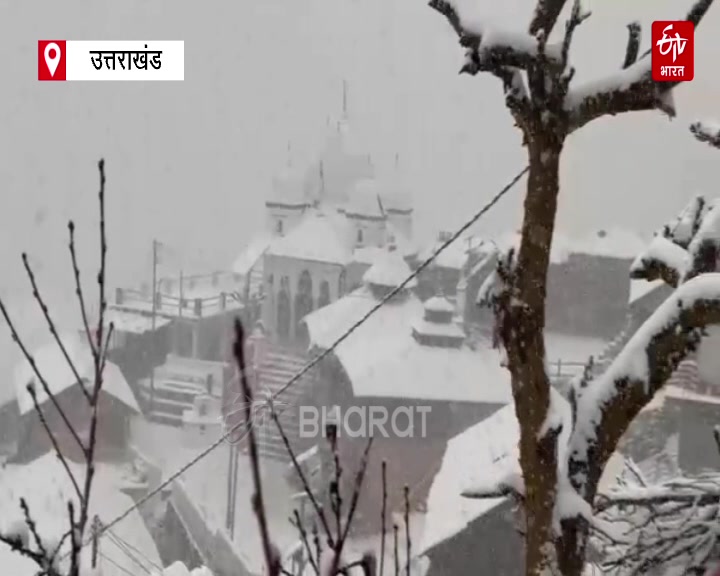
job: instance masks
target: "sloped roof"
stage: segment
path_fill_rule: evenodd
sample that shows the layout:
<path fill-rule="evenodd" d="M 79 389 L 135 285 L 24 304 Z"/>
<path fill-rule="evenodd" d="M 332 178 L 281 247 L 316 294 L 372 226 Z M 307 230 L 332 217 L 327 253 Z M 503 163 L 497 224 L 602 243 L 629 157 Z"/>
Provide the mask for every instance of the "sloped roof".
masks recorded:
<path fill-rule="evenodd" d="M 340 215 L 327 213 L 317 210 L 313 210 L 306 215 L 297 226 L 291 229 L 288 234 L 273 241 L 265 253 L 274 256 L 345 265 L 352 259 L 352 252 L 349 245 L 350 232 L 345 218 Z"/>
<path fill-rule="evenodd" d="M 32 353 L 37 369 L 44 378 L 53 394 L 58 394 L 76 384 L 76 377 L 57 344 L 54 340 Z M 42 405 L 49 400 L 29 363 L 24 358 L 16 368 L 13 379 L 19 411 L 21 415 L 34 410 L 34 404 L 31 396 L 27 389 L 29 382 L 35 382 L 35 389 L 38 403 Z M 104 367 L 102 391 L 116 398 L 135 411 L 140 411 L 133 393 L 119 368 L 109 360 Z M 62 338 L 63 343 L 80 376 L 88 383 L 94 382 L 94 367 L 91 352 L 86 342 L 74 334 L 65 334 Z"/>
<path fill-rule="evenodd" d="M 426 311 L 437 312 L 453 313 L 455 310 L 454 306 L 450 303 L 448 299 L 443 296 L 433 296 L 427 300 L 424 304 L 424 308 Z"/>
<path fill-rule="evenodd" d="M 520 432 L 513 401 L 487 418 L 457 435 L 448 442 L 441 466 L 433 481 L 428 497 L 425 529 L 418 553 L 424 554 L 461 531 L 470 523 L 503 502 L 506 498 L 471 499 L 463 497 L 462 493 L 469 488 L 479 486 L 488 487 L 494 485 L 509 472 L 519 472 L 519 450 L 518 445 Z M 569 404 L 556 389 L 551 389 L 553 403 L 557 410 L 559 419 L 564 423 L 558 442 L 561 448 L 566 445 L 572 427 L 571 422 L 572 416 Z M 608 464 L 600 484 L 601 488 L 615 481 L 620 468 L 618 460 L 620 455 L 615 453 Z"/>
<path fill-rule="evenodd" d="M 363 277 L 363 281 L 369 284 L 391 288 L 395 288 L 402 284 L 410 275 L 411 271 L 409 266 L 400 253 L 396 250 L 380 250 L 372 265 L 365 273 Z M 414 277 L 406 286 L 406 288 L 413 288 L 418 284 Z"/>
<path fill-rule="evenodd" d="M 77 497 L 67 473 L 63 466 L 53 453 L 48 453 L 27 464 L 5 466 L 0 477 L 0 507 L 3 511 L 0 521 L 0 531 L 4 534 L 26 531 L 23 513 L 19 505 L 19 498 L 24 497 L 27 501 L 38 531 L 48 549 L 57 544 L 68 528 L 67 503 L 73 500 L 78 510 Z M 136 550 L 138 557 L 143 559 L 149 569 L 151 563 L 157 566 L 163 565 L 152 537 L 138 511 L 134 510 L 111 530 L 113 534 L 103 539 L 101 548 L 103 554 L 98 559 L 103 576 L 125 576 L 138 573 L 138 564 L 119 546 L 124 542 Z M 90 504 L 90 516 L 98 515 L 101 521 L 106 524 L 133 507 L 133 500 L 119 490 L 123 481 L 122 470 L 115 466 L 104 464 L 96 464 Z M 37 564 L 0 543 L 0 564 L 3 568 L 3 573 L 13 576 L 34 576 L 39 570 Z M 86 546 L 82 554 L 83 576 L 90 575 L 91 546 Z M 71 470 L 81 487 L 84 477 L 84 466 L 68 461 Z M 69 552 L 69 540 L 65 538 L 61 556 Z M 63 574 L 69 567 L 61 566 Z"/>
<path fill-rule="evenodd" d="M 381 200 L 386 211 L 393 211 L 408 212 L 413 210 L 413 203 L 411 194 L 409 192 L 402 190 L 397 190 L 387 191 L 387 190 L 381 193 Z"/>
<path fill-rule="evenodd" d="M 434 259 L 433 264 L 440 267 L 458 270 L 461 270 L 467 261 L 469 250 L 480 248 L 485 242 L 475 236 L 458 238 L 451 243 Z M 426 260 L 444 243 L 439 240 L 435 240 L 432 244 L 421 251 L 421 259 Z"/>
<path fill-rule="evenodd" d="M 256 237 L 251 241 L 237 258 L 233 265 L 233 272 L 245 276 L 260 262 L 264 254 L 273 242 L 273 237 L 267 234 L 263 234 Z"/>
<path fill-rule="evenodd" d="M 424 315 L 423 303 L 414 295 L 409 293 L 403 298 L 394 299 L 381 307 L 335 349 L 335 354 L 345 369 L 356 397 L 409 398 L 413 399 L 504 404 L 511 398 L 509 373 L 500 366 L 500 354 L 490 348 L 478 350 L 436 348 L 419 344 L 412 336 L 413 325 Z M 311 343 L 322 348 L 328 348 L 351 326 L 371 311 L 378 301 L 365 286 L 331 304 L 308 315 L 304 320 L 308 328 Z"/>

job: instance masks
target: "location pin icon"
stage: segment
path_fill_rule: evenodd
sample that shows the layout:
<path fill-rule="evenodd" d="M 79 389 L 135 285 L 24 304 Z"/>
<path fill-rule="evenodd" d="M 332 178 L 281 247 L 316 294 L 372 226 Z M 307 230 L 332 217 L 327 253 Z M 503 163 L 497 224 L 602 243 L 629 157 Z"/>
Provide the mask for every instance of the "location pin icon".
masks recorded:
<path fill-rule="evenodd" d="M 56 71 L 60 61 L 61 56 L 61 52 L 59 47 L 56 43 L 52 42 L 46 45 L 44 52 L 44 57 L 50 74 L 53 78 Z"/>

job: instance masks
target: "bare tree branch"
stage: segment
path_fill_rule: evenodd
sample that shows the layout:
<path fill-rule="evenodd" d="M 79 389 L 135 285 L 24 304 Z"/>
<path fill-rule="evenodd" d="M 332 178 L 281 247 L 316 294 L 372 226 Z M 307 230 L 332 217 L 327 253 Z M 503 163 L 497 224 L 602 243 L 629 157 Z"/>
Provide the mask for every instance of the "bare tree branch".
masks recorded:
<path fill-rule="evenodd" d="M 529 27 L 529 33 L 534 36 L 539 32 L 543 31 L 546 37 L 549 37 L 564 7 L 566 0 L 538 0 L 532 20 Z"/>
<path fill-rule="evenodd" d="M 615 449 L 620 438 L 634 418 L 664 384 L 687 354 L 696 349 L 704 331 L 709 326 L 720 323 L 720 274 L 704 274 L 680 286 L 676 291 L 647 321 L 647 325 L 661 327 L 653 333 L 641 330 L 628 344 L 603 375 L 589 385 L 589 390 L 606 395 L 598 415 L 596 398 L 592 393 L 584 403 L 582 395 L 578 404 L 578 422 L 593 423 L 593 427 L 579 426 L 573 432 L 571 443 L 572 460 L 585 453 L 584 444 L 591 453 L 588 475 L 591 486 L 596 486 L 606 462 Z M 641 378 L 632 371 L 629 358 L 644 358 L 648 368 L 647 375 Z"/>
<path fill-rule="evenodd" d="M 600 83 L 590 84 L 581 89 L 571 91 L 566 102 L 566 108 L 569 114 L 569 132 L 577 130 L 595 119 L 608 115 L 615 115 L 629 112 L 651 110 L 664 107 L 663 101 L 666 94 L 681 82 L 654 82 L 651 77 L 649 50 L 637 62 L 617 73 L 616 77 L 610 81 L 604 80 Z M 697 27 L 713 3 L 713 0 L 697 0 L 685 19 L 692 22 Z M 669 115 L 674 116 L 674 112 L 668 110 Z"/>
<path fill-rule="evenodd" d="M 635 21 L 627 25 L 628 31 L 628 39 L 626 49 L 625 58 L 623 64 L 623 69 L 627 69 L 636 62 L 639 52 L 639 47 L 641 39 L 641 26 L 639 22 Z"/>
<path fill-rule="evenodd" d="M 708 143 L 711 147 L 720 148 L 720 127 L 712 124 L 700 122 L 695 122 L 690 126 L 690 130 L 697 140 L 701 142 Z"/>
<path fill-rule="evenodd" d="M 68 246 L 71 257 L 74 278 L 76 287 L 75 291 L 79 305 L 84 328 L 86 333 L 86 337 L 91 350 L 95 351 L 95 341 L 92 335 L 89 323 L 86 304 L 82 287 L 81 275 L 78 263 L 75 238 L 75 226 L 72 220 L 68 222 L 69 240 Z"/>
<path fill-rule="evenodd" d="M 34 272 L 30 264 L 26 253 L 22 253 L 22 258 L 24 266 L 32 287 L 32 293 L 40 308 L 46 320 L 49 329 L 57 345 L 61 351 L 77 382 L 89 402 L 90 400 L 90 395 L 85 386 L 84 378 L 79 373 L 66 348 L 50 315 L 49 309 L 39 290 Z"/>
<path fill-rule="evenodd" d="M 25 360 L 29 363 L 45 394 L 51 402 L 79 447 L 84 454 L 86 449 L 77 432 L 58 402 L 47 381 L 41 373 L 33 357 L 20 337 L 14 324 L 10 317 L 4 302 L 0 298 L 0 310 L 11 332 L 13 341 L 17 344 L 20 349 Z"/>

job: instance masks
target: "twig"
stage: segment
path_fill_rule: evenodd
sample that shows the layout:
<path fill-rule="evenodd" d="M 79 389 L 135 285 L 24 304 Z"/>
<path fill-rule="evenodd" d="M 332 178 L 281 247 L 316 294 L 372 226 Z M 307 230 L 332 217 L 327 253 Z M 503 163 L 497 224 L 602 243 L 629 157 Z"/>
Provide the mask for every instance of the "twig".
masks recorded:
<path fill-rule="evenodd" d="M 82 287 L 80 271 L 77 258 L 75 238 L 75 226 L 72 220 L 68 222 L 69 238 L 69 247 L 76 287 L 76 296 L 79 302 L 82 319 L 87 338 L 94 355 L 95 344 L 90 327 Z"/>
<path fill-rule="evenodd" d="M 387 518 L 386 520 L 387 506 L 387 463 L 384 459 L 382 462 L 382 497 L 381 520 L 381 533 L 380 556 L 380 561 L 379 576 L 383 576 L 385 556 L 386 536 L 387 538 L 386 528 Z"/>
<path fill-rule="evenodd" d="M 333 479 L 330 484 L 329 492 L 331 507 L 335 517 L 336 529 L 336 534 L 339 539 L 342 532 L 341 520 L 342 516 L 342 500 L 341 487 L 342 471 L 338 448 L 338 427 L 337 423 L 329 423 L 326 428 L 327 435 L 330 446 L 333 459 L 334 467 Z"/>
<path fill-rule="evenodd" d="M 32 400 L 40 421 L 47 433 L 57 457 L 63 466 L 71 481 L 81 504 L 85 501 L 77 481 L 69 466 L 68 462 L 62 451 L 56 438 L 48 423 L 44 413 L 39 405 L 34 387 L 28 384 L 27 388 Z"/>
<path fill-rule="evenodd" d="M 369 460 L 369 454 L 373 441 L 372 435 L 368 440 L 356 477 L 347 519 L 346 518 L 345 526 L 339 538 L 335 547 L 334 566 L 330 573 L 331 574 L 337 573 L 344 546 L 349 533 L 357 506 Z"/>
<path fill-rule="evenodd" d="M 80 375 L 63 342 L 50 315 L 48 306 L 42 297 L 33 271 L 26 253 L 22 253 L 22 258 L 23 264 L 31 284 L 33 296 L 37 302 L 46 320 L 49 330 L 62 353 L 76 380 L 89 402 L 90 396 L 86 389 L 83 377 Z"/>
<path fill-rule="evenodd" d="M 0 310 L 10 330 L 13 341 L 17 344 L 26 360 L 30 365 L 43 390 L 50 400 L 57 411 L 73 437 L 83 452 L 85 452 L 85 447 L 76 431 L 70 422 L 67 416 L 60 406 L 51 390 L 47 381 L 40 372 L 34 359 L 23 342 L 18 333 L 14 324 L 11 319 L 3 301 L 0 298 Z"/>
<path fill-rule="evenodd" d="M 332 549 L 334 546 L 334 539 L 330 527 L 323 509 L 318 502 L 312 490 L 305 474 L 290 444 L 288 437 L 279 421 L 279 417 L 272 402 L 270 402 L 270 415 L 277 428 L 286 449 L 291 459 L 293 466 L 301 481 L 304 491 L 307 495 L 315 511 L 326 534 L 328 544 Z"/>
<path fill-rule="evenodd" d="M 404 487 L 405 518 L 405 526 L 406 548 L 406 557 L 407 561 L 406 570 L 406 576 L 410 576 L 411 569 L 410 565 L 411 559 L 411 551 L 410 528 L 410 514 L 409 491 L 409 487 L 406 483 Z"/>
<path fill-rule="evenodd" d="M 86 464 L 85 482 L 79 520 L 77 528 L 81 536 L 85 533 L 89 515 L 89 505 L 95 470 L 95 451 L 97 443 L 98 410 L 106 358 L 103 354 L 104 313 L 106 308 L 105 289 L 105 283 L 107 242 L 105 234 L 105 182 L 104 159 L 99 159 L 98 167 L 100 183 L 98 196 L 99 200 L 100 236 L 101 264 L 97 279 L 99 290 L 99 315 L 97 333 L 96 347 L 92 347 L 92 338 L 89 342 L 92 352 L 94 364 L 94 384 L 91 396 L 91 414 L 89 438 L 86 454 Z M 72 573 L 71 576 L 79 576 Z"/>
<path fill-rule="evenodd" d="M 316 575 L 320 576 L 320 572 L 318 566 L 313 558 L 313 554 L 312 550 L 307 533 L 302 522 L 299 512 L 296 508 L 293 512 L 295 520 L 295 525 L 301 537 L 304 546 L 308 554 L 308 558 L 311 565 Z"/>
<path fill-rule="evenodd" d="M 257 443 L 254 429 L 251 423 L 253 392 L 248 382 L 245 368 L 244 347 L 245 338 L 243 328 L 240 320 L 236 318 L 235 323 L 235 332 L 234 355 L 238 366 L 243 394 L 248 399 L 245 403 L 245 422 L 249 445 L 249 455 L 253 476 L 255 492 L 252 499 L 253 509 L 257 517 L 268 572 L 268 576 L 278 576 L 281 570 L 280 560 L 270 540 L 268 525 L 263 498 L 262 483 Z"/>
<path fill-rule="evenodd" d="M 20 506 L 23 512 L 25 522 L 36 543 L 38 551 L 42 556 L 44 558 L 49 559 L 45 546 L 41 537 L 38 532 L 36 523 L 32 518 L 27 501 L 23 498 L 20 498 Z"/>
<path fill-rule="evenodd" d="M 394 576 L 400 576 L 399 553 L 399 543 L 398 536 L 399 528 L 396 522 L 393 524 L 394 542 Z"/>
<path fill-rule="evenodd" d="M 623 70 L 629 67 L 637 61 L 641 36 L 641 26 L 639 22 L 635 21 L 627 25 L 628 31 L 628 39 L 626 49 L 625 57 L 623 65 Z"/>

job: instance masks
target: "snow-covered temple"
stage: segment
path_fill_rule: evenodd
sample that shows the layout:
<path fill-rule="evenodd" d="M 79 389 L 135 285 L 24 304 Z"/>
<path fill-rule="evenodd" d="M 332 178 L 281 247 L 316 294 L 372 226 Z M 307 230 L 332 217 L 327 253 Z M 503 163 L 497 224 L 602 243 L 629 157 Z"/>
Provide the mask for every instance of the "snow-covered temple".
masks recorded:
<path fill-rule="evenodd" d="M 382 249 L 392 245 L 408 259 L 417 253 L 412 244 L 413 210 L 410 196 L 395 183 L 376 180 L 369 155 L 352 153 L 348 142 L 349 130 L 347 124 L 341 122 L 318 160 L 303 172 L 286 174 L 276 180 L 266 202 L 266 234 L 252 244 L 239 258 L 234 268 L 236 273 L 262 278 L 262 320 L 271 338 L 284 344 L 306 344 L 300 329 L 302 318 L 311 311 L 333 302 L 358 286 L 364 273 Z"/>

